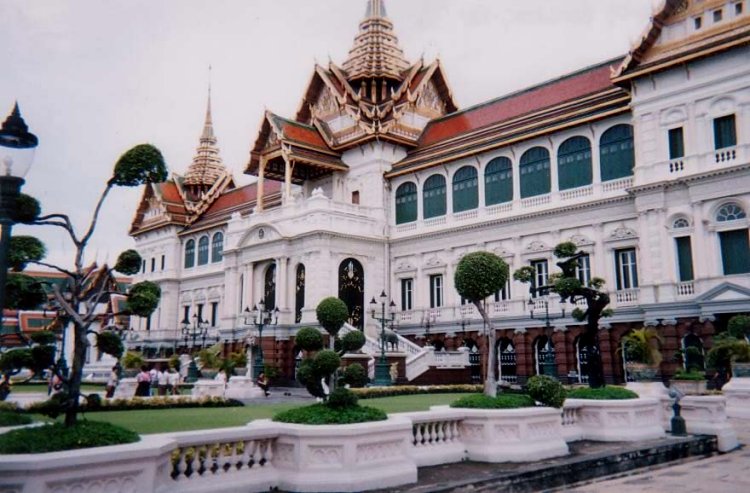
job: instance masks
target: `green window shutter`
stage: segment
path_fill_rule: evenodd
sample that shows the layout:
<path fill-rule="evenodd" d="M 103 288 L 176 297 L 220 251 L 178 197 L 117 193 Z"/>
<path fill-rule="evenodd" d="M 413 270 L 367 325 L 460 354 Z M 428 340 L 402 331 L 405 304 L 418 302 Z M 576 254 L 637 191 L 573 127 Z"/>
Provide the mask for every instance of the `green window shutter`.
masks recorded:
<path fill-rule="evenodd" d="M 199 239 L 198 248 L 198 265 L 204 265 L 208 263 L 209 255 L 209 241 L 208 236 L 204 236 Z"/>
<path fill-rule="evenodd" d="M 726 275 L 750 273 L 750 242 L 748 238 L 748 229 L 740 229 L 742 230 L 725 231 L 719 233 L 723 266 L 723 273 Z"/>
<path fill-rule="evenodd" d="M 190 268 L 194 267 L 195 263 L 195 240 L 189 240 L 186 244 L 185 250 L 185 254 L 184 267 L 186 268 Z"/>
<path fill-rule="evenodd" d="M 669 143 L 669 159 L 676 159 L 684 157 L 684 138 L 683 127 L 678 128 L 670 129 L 668 133 Z"/>
<path fill-rule="evenodd" d="M 720 149 L 735 146 L 737 142 L 736 136 L 735 115 L 734 114 L 714 119 L 714 131 L 715 149 Z"/>
<path fill-rule="evenodd" d="M 407 182 L 398 187 L 396 194 L 396 224 L 401 224 L 416 221 L 417 219 L 417 185 L 411 182 Z"/>
<path fill-rule="evenodd" d="M 558 151 L 558 178 L 559 190 L 565 190 L 590 185 L 592 182 L 592 170 L 591 147 L 590 141 L 584 137 L 574 137 L 565 141 L 560 147 Z"/>
<path fill-rule="evenodd" d="M 446 215 L 446 183 L 445 178 L 441 175 L 433 175 L 425 181 L 423 189 L 423 213 L 424 219 Z"/>
<path fill-rule="evenodd" d="M 478 188 L 477 169 L 471 166 L 464 166 L 457 171 L 453 178 L 453 212 L 455 213 L 478 208 Z"/>
<path fill-rule="evenodd" d="M 513 201 L 513 183 L 512 164 L 509 158 L 503 157 L 492 159 L 485 169 L 485 205 L 488 206 Z"/>
<path fill-rule="evenodd" d="M 550 157 L 547 149 L 540 147 L 535 147 L 525 152 L 521 158 L 519 167 L 520 179 L 521 198 L 526 198 L 550 193 Z"/>
<path fill-rule="evenodd" d="M 679 237 L 675 239 L 676 243 L 679 274 L 679 279 L 681 282 L 694 280 L 693 265 L 691 242 L 690 237 L 685 237 Z"/>
<path fill-rule="evenodd" d="M 212 241 L 212 245 L 211 262 L 220 262 L 223 258 L 223 234 L 221 232 L 214 234 Z"/>
<path fill-rule="evenodd" d="M 600 140 L 600 168 L 602 181 L 609 181 L 633 175 L 634 159 L 633 127 L 629 125 L 621 124 L 608 129 L 602 136 Z"/>

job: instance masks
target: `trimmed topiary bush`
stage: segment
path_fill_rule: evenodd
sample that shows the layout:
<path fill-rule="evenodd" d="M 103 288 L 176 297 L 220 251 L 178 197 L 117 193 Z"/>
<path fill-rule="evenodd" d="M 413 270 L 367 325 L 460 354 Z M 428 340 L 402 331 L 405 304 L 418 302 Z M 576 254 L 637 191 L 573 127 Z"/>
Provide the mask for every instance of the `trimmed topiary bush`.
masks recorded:
<path fill-rule="evenodd" d="M 142 259 L 138 252 L 132 249 L 123 251 L 119 256 L 113 269 L 126 275 L 137 275 L 141 268 Z"/>
<path fill-rule="evenodd" d="M 344 388 L 336 388 L 329 396 L 327 403 L 327 405 L 333 409 L 343 409 L 357 406 L 358 400 L 357 396 L 349 390 Z"/>
<path fill-rule="evenodd" d="M 535 407 L 535 401 L 530 396 L 523 394 L 509 394 L 503 393 L 493 397 L 487 396 L 483 394 L 476 394 L 463 397 L 453 402 L 450 406 L 454 408 L 487 409 L 510 409 L 528 407 Z"/>
<path fill-rule="evenodd" d="M 387 420 L 387 414 L 382 410 L 369 407 L 357 406 L 340 409 L 335 409 L 325 404 L 316 404 L 310 406 L 295 408 L 278 414 L 273 417 L 273 421 L 279 422 L 312 425 L 345 424 L 351 424 Z"/>
<path fill-rule="evenodd" d="M 537 375 L 530 378 L 527 383 L 527 389 L 530 397 L 546 406 L 557 408 L 562 408 L 566 396 L 565 389 L 559 381 L 546 375 Z"/>
<path fill-rule="evenodd" d="M 148 144 L 140 144 L 125 152 L 118 160 L 113 171 L 113 175 L 110 180 L 110 184 L 129 187 L 138 186 L 147 183 L 158 183 L 163 182 L 167 179 L 168 175 L 167 169 L 161 152 L 155 146 Z"/>
<path fill-rule="evenodd" d="M 348 385 L 353 388 L 362 388 L 368 383 L 369 379 L 366 371 L 362 365 L 358 363 L 352 363 L 344 369 L 342 378 L 340 380 L 341 384 Z"/>
<path fill-rule="evenodd" d="M 147 317 L 155 310 L 159 302 L 161 291 L 158 285 L 150 281 L 144 281 L 134 284 L 130 289 L 126 303 L 126 308 L 129 313 L 138 316 Z"/>
<path fill-rule="evenodd" d="M 306 351 L 318 351 L 324 348 L 324 340 L 322 335 L 319 330 L 310 327 L 300 328 L 295 337 L 295 344 L 300 348 Z"/>
<path fill-rule="evenodd" d="M 343 325 L 349 318 L 349 314 L 347 306 L 343 301 L 335 297 L 327 297 L 320 302 L 316 308 L 316 313 L 317 319 L 320 324 L 333 338 L 337 337 L 338 332 Z"/>
<path fill-rule="evenodd" d="M 5 427 L 25 425 L 32 423 L 32 419 L 30 416 L 16 412 L 0 411 L 0 427 Z"/>
<path fill-rule="evenodd" d="M 482 391 L 483 385 L 461 384 L 455 385 L 418 386 L 410 385 L 403 385 L 383 387 L 373 387 L 350 389 L 361 399 L 365 399 L 387 397 L 411 395 L 436 394 L 457 393 L 474 393 Z"/>
<path fill-rule="evenodd" d="M 567 398 L 599 400 L 616 400 L 637 399 L 639 396 L 634 392 L 623 387 L 613 386 L 605 386 L 607 387 L 595 388 L 578 388 L 567 391 Z"/>
<path fill-rule="evenodd" d="M 61 422 L 49 425 L 13 430 L 0 436 L 0 454 L 27 454 L 60 451 L 122 444 L 138 442 L 140 438 L 137 433 L 108 423 L 89 421 L 80 421 L 73 426 L 65 427 Z"/>
<path fill-rule="evenodd" d="M 316 373 L 321 378 L 332 374 L 341 366 L 341 358 L 337 353 L 331 350 L 323 350 L 316 354 L 315 358 L 313 360 L 313 366 Z"/>
<path fill-rule="evenodd" d="M 359 331 L 351 331 L 344 335 L 341 339 L 341 351 L 344 353 L 350 353 L 359 351 L 365 344 L 366 340 L 364 333 Z"/>

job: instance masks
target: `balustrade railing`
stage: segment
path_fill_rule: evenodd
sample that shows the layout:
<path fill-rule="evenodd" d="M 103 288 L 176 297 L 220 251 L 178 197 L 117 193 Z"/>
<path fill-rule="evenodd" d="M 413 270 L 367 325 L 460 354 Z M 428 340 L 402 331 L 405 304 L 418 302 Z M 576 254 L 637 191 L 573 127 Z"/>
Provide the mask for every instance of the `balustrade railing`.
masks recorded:
<path fill-rule="evenodd" d="M 683 282 L 676 283 L 676 296 L 681 297 L 691 296 L 695 294 L 695 289 L 693 281 L 687 281 Z"/>
<path fill-rule="evenodd" d="M 527 198 L 521 200 L 521 204 L 522 208 L 529 208 L 538 206 L 550 203 L 552 195 L 548 194 L 538 196 Z"/>
<path fill-rule="evenodd" d="M 722 149 L 715 151 L 714 156 L 716 163 L 723 163 L 735 161 L 737 157 L 737 148 L 727 148 L 726 149 Z"/>
<path fill-rule="evenodd" d="M 593 185 L 589 185 L 582 187 L 576 188 L 559 192 L 559 196 L 561 200 L 569 200 L 593 195 L 594 191 Z"/>
<path fill-rule="evenodd" d="M 621 290 L 616 292 L 616 301 L 618 305 L 623 306 L 634 305 L 638 303 L 639 299 L 639 289 L 635 288 L 636 289 L 629 289 Z"/>
<path fill-rule="evenodd" d="M 632 186 L 633 184 L 633 177 L 627 177 L 621 179 L 603 182 L 602 185 L 602 191 L 606 193 L 610 192 L 615 191 L 623 190 Z"/>

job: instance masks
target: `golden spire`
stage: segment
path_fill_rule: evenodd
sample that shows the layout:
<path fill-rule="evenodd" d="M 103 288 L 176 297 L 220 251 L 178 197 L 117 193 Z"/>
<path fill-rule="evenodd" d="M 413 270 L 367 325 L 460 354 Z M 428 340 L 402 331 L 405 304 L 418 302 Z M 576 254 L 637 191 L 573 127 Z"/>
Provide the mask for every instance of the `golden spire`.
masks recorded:
<path fill-rule="evenodd" d="M 403 79 L 403 72 L 407 70 L 410 65 L 405 58 L 404 54 L 398 43 L 398 39 L 394 32 L 392 23 L 388 18 L 383 0 L 368 0 L 365 17 L 360 24 L 360 30 L 354 41 L 354 45 L 350 51 L 347 59 L 342 66 L 350 80 L 376 78 Z"/>
<path fill-rule="evenodd" d="M 202 193 L 207 192 L 216 182 L 219 179 L 226 174 L 226 170 L 220 157 L 212 122 L 211 105 L 211 88 L 209 82 L 207 107 L 206 112 L 205 119 L 199 145 L 196 150 L 193 160 L 186 173 L 184 183 L 190 191 L 192 196 L 191 200 L 199 200 Z"/>

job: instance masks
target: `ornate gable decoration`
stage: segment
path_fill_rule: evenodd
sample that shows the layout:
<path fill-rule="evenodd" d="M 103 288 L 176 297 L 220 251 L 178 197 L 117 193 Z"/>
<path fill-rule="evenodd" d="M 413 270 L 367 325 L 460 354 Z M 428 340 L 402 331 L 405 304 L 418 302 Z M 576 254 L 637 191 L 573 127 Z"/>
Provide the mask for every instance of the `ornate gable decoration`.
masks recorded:
<path fill-rule="evenodd" d="M 445 264 L 442 259 L 441 259 L 437 256 L 433 256 L 429 258 L 428 259 L 424 265 L 427 268 L 432 268 L 441 267 L 445 266 Z"/>
<path fill-rule="evenodd" d="M 594 244 L 594 241 L 583 235 L 578 234 L 576 235 L 571 236 L 570 241 L 579 247 L 585 246 L 589 246 Z"/>
<path fill-rule="evenodd" d="M 624 227 L 626 226 L 622 226 L 617 228 L 609 235 L 608 240 L 610 241 L 614 241 L 632 239 L 637 239 L 638 235 L 636 231 L 630 228 Z"/>
<path fill-rule="evenodd" d="M 525 251 L 529 253 L 534 253 L 547 251 L 551 249 L 544 243 L 540 241 L 533 241 L 526 246 Z"/>

